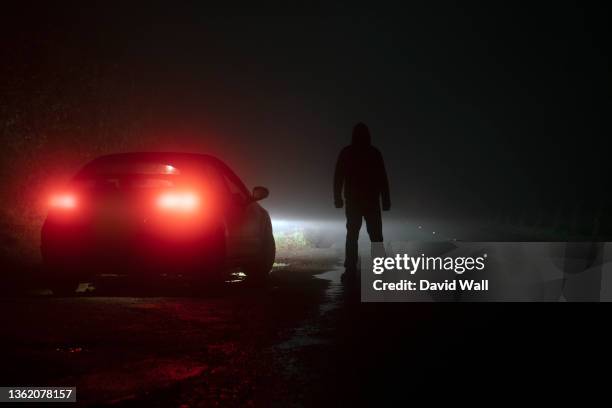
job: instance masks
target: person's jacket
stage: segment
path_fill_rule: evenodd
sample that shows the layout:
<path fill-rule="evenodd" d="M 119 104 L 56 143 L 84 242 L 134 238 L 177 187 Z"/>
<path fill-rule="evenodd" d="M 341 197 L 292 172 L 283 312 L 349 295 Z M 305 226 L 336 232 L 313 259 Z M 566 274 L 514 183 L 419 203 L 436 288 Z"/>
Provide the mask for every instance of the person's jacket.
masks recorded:
<path fill-rule="evenodd" d="M 344 198 L 348 206 L 372 207 L 380 205 L 382 199 L 383 210 L 388 210 L 391 206 L 388 180 L 383 158 L 379 150 L 371 145 L 369 133 L 354 133 L 352 143 L 341 151 L 336 164 L 334 179 L 334 199 L 337 207 L 342 207 L 342 194 L 344 190 Z"/>

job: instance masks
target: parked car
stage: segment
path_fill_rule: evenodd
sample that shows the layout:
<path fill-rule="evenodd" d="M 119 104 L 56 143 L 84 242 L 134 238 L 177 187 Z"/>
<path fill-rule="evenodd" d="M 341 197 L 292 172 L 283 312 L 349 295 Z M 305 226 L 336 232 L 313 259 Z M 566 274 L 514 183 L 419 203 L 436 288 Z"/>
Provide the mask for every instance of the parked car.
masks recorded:
<path fill-rule="evenodd" d="M 73 293 L 79 283 L 101 274 L 141 275 L 147 278 L 165 274 L 176 274 L 200 283 L 223 279 L 231 268 L 241 267 L 247 275 L 247 280 L 262 281 L 266 279 L 274 263 L 275 247 L 270 216 L 258 203 L 270 194 L 265 187 L 255 187 L 251 193 L 238 176 L 223 161 L 209 155 L 181 153 L 125 153 L 104 156 L 91 161 L 80 170 L 64 190 L 59 191 L 50 198 L 50 209 L 41 231 L 41 250 L 52 290 L 58 294 Z"/>

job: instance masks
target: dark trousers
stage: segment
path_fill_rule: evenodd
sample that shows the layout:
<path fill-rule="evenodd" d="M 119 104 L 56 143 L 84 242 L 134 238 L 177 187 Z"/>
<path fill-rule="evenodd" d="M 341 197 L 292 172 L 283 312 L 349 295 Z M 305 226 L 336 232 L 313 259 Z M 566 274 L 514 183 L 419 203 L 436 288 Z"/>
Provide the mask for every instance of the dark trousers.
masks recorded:
<path fill-rule="evenodd" d="M 347 229 L 345 260 L 345 268 L 356 268 L 358 260 L 358 242 L 359 234 L 362 224 L 362 220 L 365 219 L 367 231 L 371 242 L 383 242 L 382 223 L 381 210 L 379 205 L 365 206 L 351 205 L 347 203 L 346 209 Z"/>

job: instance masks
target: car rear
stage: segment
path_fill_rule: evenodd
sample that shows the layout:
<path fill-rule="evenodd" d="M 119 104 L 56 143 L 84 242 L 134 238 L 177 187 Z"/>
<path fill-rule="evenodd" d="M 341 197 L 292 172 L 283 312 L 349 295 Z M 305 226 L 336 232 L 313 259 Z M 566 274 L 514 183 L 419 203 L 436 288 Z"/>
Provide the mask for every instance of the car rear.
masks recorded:
<path fill-rule="evenodd" d="M 45 263 L 59 273 L 82 277 L 103 273 L 169 272 L 186 273 L 201 273 L 205 268 L 214 269 L 222 262 L 224 247 L 223 225 L 221 220 L 218 193 L 206 178 L 206 164 L 195 161 L 176 161 L 159 158 L 120 157 L 110 160 L 94 161 L 80 172 L 67 187 L 50 198 L 50 210 L 42 230 L 42 252 Z"/>

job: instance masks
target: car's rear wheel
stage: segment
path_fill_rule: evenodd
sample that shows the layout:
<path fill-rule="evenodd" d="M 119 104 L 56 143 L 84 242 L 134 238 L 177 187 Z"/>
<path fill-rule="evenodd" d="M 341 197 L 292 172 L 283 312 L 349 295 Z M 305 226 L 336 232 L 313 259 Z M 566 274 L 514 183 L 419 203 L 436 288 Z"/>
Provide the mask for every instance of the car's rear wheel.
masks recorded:
<path fill-rule="evenodd" d="M 69 296 L 74 295 L 79 284 L 81 282 L 79 274 L 77 272 L 80 268 L 74 264 L 68 263 L 62 259 L 62 257 L 52 252 L 47 251 L 43 247 L 43 264 L 46 278 L 45 278 L 48 288 L 52 291 L 54 296 Z"/>
<path fill-rule="evenodd" d="M 257 257 L 251 262 L 247 264 L 244 268 L 247 275 L 247 280 L 252 283 L 261 284 L 265 283 L 268 279 L 274 263 L 276 251 L 275 243 L 272 231 L 271 223 L 267 221 L 263 234 L 263 242 L 261 250 Z"/>

